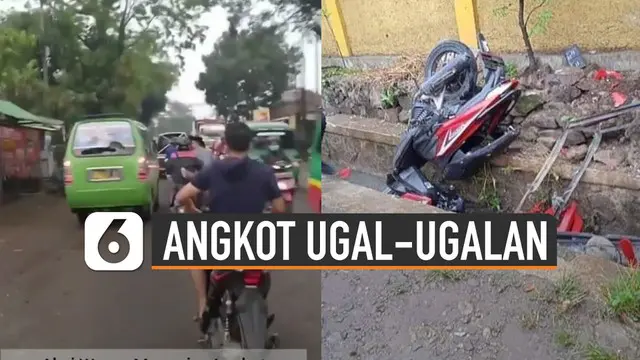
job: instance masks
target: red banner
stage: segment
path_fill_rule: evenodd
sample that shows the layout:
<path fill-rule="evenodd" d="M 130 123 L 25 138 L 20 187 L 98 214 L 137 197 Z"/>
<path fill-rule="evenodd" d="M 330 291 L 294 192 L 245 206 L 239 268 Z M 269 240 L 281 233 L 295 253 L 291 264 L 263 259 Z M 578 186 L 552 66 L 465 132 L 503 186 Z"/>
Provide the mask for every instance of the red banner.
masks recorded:
<path fill-rule="evenodd" d="M 2 157 L 0 161 L 5 176 L 17 178 L 23 178 L 36 177 L 40 176 L 40 167 L 41 131 L 33 129 L 19 128 L 0 126 L 0 145 L 2 148 Z"/>

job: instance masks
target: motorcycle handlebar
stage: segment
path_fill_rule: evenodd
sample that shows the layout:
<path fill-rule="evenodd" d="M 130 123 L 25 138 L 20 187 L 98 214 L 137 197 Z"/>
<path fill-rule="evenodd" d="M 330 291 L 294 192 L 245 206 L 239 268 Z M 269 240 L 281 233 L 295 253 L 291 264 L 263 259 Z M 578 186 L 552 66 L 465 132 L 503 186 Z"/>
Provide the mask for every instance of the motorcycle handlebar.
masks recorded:
<path fill-rule="evenodd" d="M 434 94 L 442 91 L 444 87 L 463 71 L 470 66 L 475 66 L 475 60 L 467 55 L 455 56 L 451 61 L 450 61 L 441 69 L 423 83 L 420 87 L 420 92 L 427 94 Z"/>

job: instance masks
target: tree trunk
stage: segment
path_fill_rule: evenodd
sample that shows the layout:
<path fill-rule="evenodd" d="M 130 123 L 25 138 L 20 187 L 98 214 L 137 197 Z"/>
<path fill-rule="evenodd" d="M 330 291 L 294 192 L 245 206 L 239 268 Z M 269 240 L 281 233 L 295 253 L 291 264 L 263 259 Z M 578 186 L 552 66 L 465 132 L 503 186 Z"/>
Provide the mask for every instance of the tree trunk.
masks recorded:
<path fill-rule="evenodd" d="M 528 70 L 533 70 L 537 69 L 537 63 L 533 49 L 527 29 L 524 13 L 525 13 L 525 0 L 518 0 L 518 22 L 526 50 L 529 64 L 528 66 Z"/>

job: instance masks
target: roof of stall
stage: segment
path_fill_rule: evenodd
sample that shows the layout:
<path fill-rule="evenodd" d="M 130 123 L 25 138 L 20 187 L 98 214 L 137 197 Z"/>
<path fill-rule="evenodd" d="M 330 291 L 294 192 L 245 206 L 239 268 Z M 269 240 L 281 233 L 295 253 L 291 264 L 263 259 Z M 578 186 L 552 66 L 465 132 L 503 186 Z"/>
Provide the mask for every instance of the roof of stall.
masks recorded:
<path fill-rule="evenodd" d="M 0 100 L 0 115 L 15 119 L 18 125 L 20 126 L 52 131 L 59 130 L 63 127 L 63 121 L 39 116 L 33 114 L 23 109 L 11 102 L 4 100 Z"/>

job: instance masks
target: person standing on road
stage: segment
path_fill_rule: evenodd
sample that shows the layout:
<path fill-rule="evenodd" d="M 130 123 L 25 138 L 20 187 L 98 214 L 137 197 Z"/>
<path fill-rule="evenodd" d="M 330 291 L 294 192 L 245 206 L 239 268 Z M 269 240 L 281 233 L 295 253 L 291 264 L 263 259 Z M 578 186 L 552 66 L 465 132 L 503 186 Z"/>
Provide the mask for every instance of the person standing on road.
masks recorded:
<path fill-rule="evenodd" d="M 210 166 L 197 173 L 191 183 L 184 186 L 176 196 L 176 201 L 184 206 L 185 212 L 200 212 L 195 206 L 194 201 L 200 193 L 208 191 L 209 213 L 263 213 L 266 203 L 271 203 L 272 212 L 285 212 L 286 206 L 279 189 L 274 171 L 271 167 L 249 158 L 248 153 L 253 137 L 251 129 L 244 122 L 235 122 L 227 125 L 225 129 L 224 136 L 227 149 L 224 159 L 212 162 Z M 219 317 L 219 310 L 224 289 L 222 284 L 210 283 L 209 278 L 211 271 L 193 270 L 192 275 L 198 298 L 198 319 Z M 209 308 L 208 316 L 202 317 L 207 307 L 208 284 L 213 287 L 213 303 Z M 206 332 L 208 325 L 201 321 L 201 331 Z M 263 293 L 266 297 L 267 288 Z"/>
<path fill-rule="evenodd" d="M 199 136 L 190 136 L 189 138 L 194 145 L 195 152 L 198 159 L 202 161 L 203 168 L 209 166 L 213 161 L 213 155 L 211 151 L 207 149 L 205 144 L 203 138 Z"/>

